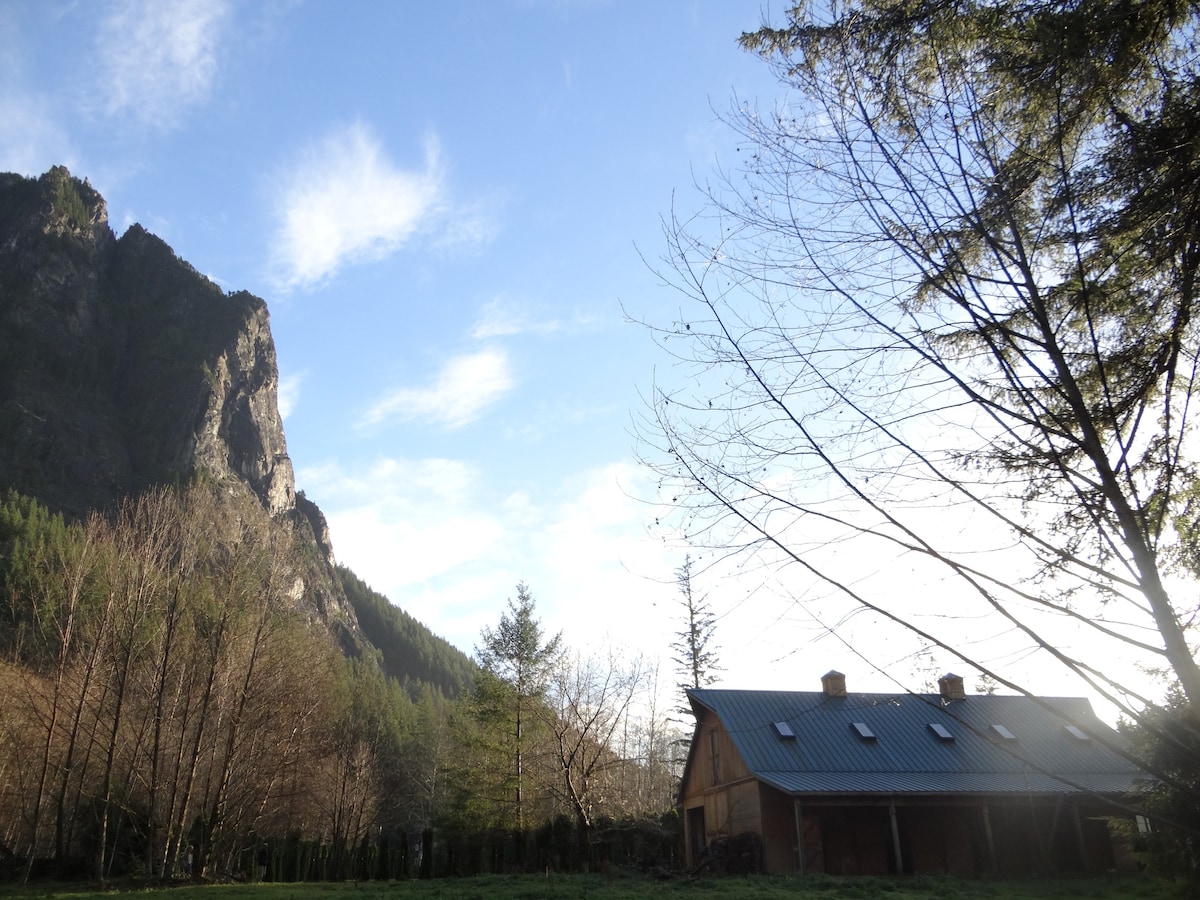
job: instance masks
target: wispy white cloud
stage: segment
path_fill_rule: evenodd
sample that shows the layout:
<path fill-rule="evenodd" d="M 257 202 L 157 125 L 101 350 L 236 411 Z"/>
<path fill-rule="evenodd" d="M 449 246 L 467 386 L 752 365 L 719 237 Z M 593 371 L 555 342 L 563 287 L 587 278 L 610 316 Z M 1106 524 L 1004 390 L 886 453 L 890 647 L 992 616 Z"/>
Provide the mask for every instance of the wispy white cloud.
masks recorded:
<path fill-rule="evenodd" d="M 386 157 L 382 144 L 365 123 L 357 122 L 331 133 L 307 148 L 274 188 L 280 199 L 277 231 L 273 239 L 272 266 L 278 286 L 284 290 L 312 287 L 332 277 L 342 266 L 384 258 L 409 240 L 437 211 L 442 189 L 438 142 L 432 135 L 426 139 L 424 167 L 414 170 L 402 170 Z"/>
<path fill-rule="evenodd" d="M 425 459 L 381 459 L 364 471 L 349 472 L 334 463 L 299 470 L 296 482 L 321 503 L 336 537 L 334 549 L 338 557 L 378 591 L 395 594 L 457 571 L 492 553 L 503 536 L 503 523 L 477 499 L 482 476 L 475 466 L 454 459 L 429 458 Z"/>
<path fill-rule="evenodd" d="M 561 321 L 556 318 L 539 319 L 522 305 L 511 301 L 507 297 L 500 296 L 493 299 L 483 306 L 471 332 L 471 337 L 478 340 L 484 340 L 530 333 L 548 334 L 560 331 L 563 327 Z"/>
<path fill-rule="evenodd" d="M 452 251 L 464 248 L 473 248 L 485 245 L 495 238 L 498 230 L 497 211 L 502 202 L 491 198 L 482 198 L 473 202 L 456 204 L 452 212 L 440 217 L 438 224 L 438 231 L 432 244 L 439 250 Z"/>
<path fill-rule="evenodd" d="M 228 0 L 123 0 L 113 5 L 99 27 L 97 37 L 100 66 L 95 80 L 102 93 L 103 111 L 109 115 L 128 114 L 145 123 L 163 129 L 174 126 L 187 108 L 207 98 L 218 73 L 217 51 L 228 16 Z"/>
<path fill-rule="evenodd" d="M 429 384 L 421 387 L 402 387 L 394 390 L 374 405 L 363 418 L 363 424 L 371 425 L 395 418 L 406 420 L 418 419 L 440 424 L 448 428 L 458 428 L 476 420 L 488 406 L 497 401 L 514 387 L 515 380 L 507 353 L 498 348 L 487 348 L 480 351 L 450 358 Z"/>
<path fill-rule="evenodd" d="M 299 401 L 301 381 L 303 376 L 300 372 L 280 377 L 278 387 L 277 401 L 279 414 L 282 419 L 287 419 L 295 408 Z"/>

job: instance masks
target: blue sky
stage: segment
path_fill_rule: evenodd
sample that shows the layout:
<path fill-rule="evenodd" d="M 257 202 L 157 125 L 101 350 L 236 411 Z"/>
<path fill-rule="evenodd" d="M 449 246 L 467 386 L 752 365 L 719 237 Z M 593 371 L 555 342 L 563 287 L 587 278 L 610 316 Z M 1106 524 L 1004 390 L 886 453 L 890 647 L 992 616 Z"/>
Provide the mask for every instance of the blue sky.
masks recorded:
<path fill-rule="evenodd" d="M 676 302 L 647 268 L 664 250 L 659 219 L 673 206 L 698 207 L 695 185 L 733 155 L 733 136 L 717 117 L 736 100 L 772 102 L 778 89 L 765 65 L 736 47 L 737 36 L 762 22 L 763 3 L 718 0 L 672 3 L 583 0 L 491 0 L 437 3 L 198 0 L 115 0 L 105 3 L 6 0 L 0 9 L 0 168 L 33 176 L 61 163 L 102 191 L 117 234 L 137 221 L 226 290 L 246 289 L 268 300 L 279 359 L 282 409 L 298 486 L 326 511 L 338 558 L 392 600 L 469 653 L 485 625 L 494 624 L 519 579 L 529 582 L 545 624 L 579 647 L 610 642 L 657 655 L 677 630 L 672 573 L 685 552 L 645 533 L 654 512 L 631 427 L 662 358 L 646 332 L 623 315 L 659 316 Z M 729 609 L 726 672 L 752 683 L 775 614 L 742 609 L 736 584 L 707 586 L 715 608 Z M 802 671 L 812 685 L 827 666 L 815 660 Z M 796 648 L 791 637 L 770 647 L 768 659 Z"/>
<path fill-rule="evenodd" d="M 436 3 L 303 0 L 0 0 L 0 169 L 35 176 L 60 163 L 101 190 L 117 233 L 138 221 L 225 290 L 249 290 L 268 301 L 279 359 L 281 408 L 298 484 L 329 518 L 336 555 L 368 583 L 468 653 L 522 579 L 530 585 L 545 626 L 583 651 L 612 644 L 662 660 L 661 682 L 673 683 L 668 647 L 680 625 L 673 576 L 686 550 L 647 530 L 659 512 L 633 431 L 655 378 L 671 378 L 670 359 L 626 315 L 667 322 L 680 301 L 650 270 L 665 249 L 660 217 L 703 207 L 695 185 L 736 164 L 735 136 L 719 117 L 736 103 L 773 107 L 783 92 L 764 63 L 738 49 L 736 39 L 773 11 L 759 0 L 486 0 Z M 817 689 L 819 676 L 834 666 L 849 675 L 851 689 L 894 690 L 883 670 L 917 687 L 942 665 L 916 653 L 914 641 L 828 600 L 817 586 L 707 558 L 713 574 L 697 583 L 716 611 L 725 685 Z M 942 616 L 955 591 L 902 560 L 854 558 L 850 567 L 885 593 L 911 591 L 917 607 Z M 1006 667 L 1020 663 L 1019 651 L 998 646 L 991 659 Z M 967 640 L 994 641 L 996 633 L 966 620 Z"/>

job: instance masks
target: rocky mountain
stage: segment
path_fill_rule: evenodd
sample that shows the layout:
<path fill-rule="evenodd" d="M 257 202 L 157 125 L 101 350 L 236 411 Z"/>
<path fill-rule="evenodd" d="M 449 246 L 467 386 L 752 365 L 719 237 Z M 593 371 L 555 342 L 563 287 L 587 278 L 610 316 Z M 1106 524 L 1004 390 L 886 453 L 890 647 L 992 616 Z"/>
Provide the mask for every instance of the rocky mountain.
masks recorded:
<path fill-rule="evenodd" d="M 12 174 L 0 174 L 0 489 L 12 488 L 70 516 L 114 507 L 121 499 L 153 485 L 208 478 L 233 491 L 250 491 L 281 527 L 291 529 L 312 550 L 302 600 L 349 651 L 364 640 L 336 573 L 325 520 L 318 508 L 297 492 L 277 404 L 278 372 L 266 303 L 247 292 L 226 293 L 182 260 L 162 241 L 136 224 L 117 239 L 108 223 L 105 200 L 89 185 L 58 166 L 36 180 Z"/>

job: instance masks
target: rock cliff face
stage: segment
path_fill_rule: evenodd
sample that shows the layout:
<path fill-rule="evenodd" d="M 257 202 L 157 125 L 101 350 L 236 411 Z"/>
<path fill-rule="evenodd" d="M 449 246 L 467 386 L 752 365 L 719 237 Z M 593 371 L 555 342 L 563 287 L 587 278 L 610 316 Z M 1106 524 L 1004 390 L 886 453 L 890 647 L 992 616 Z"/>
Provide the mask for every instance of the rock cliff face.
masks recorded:
<path fill-rule="evenodd" d="M 246 292 L 227 294 L 180 259 L 165 243 L 135 224 L 117 239 L 108 225 L 105 201 L 90 185 L 58 166 L 38 179 L 0 174 L 0 488 L 14 488 L 70 515 L 114 506 L 121 498 L 160 483 L 185 483 L 198 475 L 254 494 L 279 525 L 294 528 L 322 562 L 309 573 L 311 601 L 324 618 L 354 623 L 336 580 L 323 516 L 312 503 L 298 502 L 277 401 L 278 374 L 266 303 Z"/>

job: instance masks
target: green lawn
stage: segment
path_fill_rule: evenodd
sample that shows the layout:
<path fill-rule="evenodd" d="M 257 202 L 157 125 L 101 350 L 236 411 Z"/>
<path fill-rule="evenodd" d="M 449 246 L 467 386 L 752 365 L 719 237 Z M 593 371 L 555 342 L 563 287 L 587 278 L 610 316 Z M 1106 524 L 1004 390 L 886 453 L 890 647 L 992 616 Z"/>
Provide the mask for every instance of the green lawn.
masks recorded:
<path fill-rule="evenodd" d="M 29 897 L 41 900 L 94 900 L 162 894 L 162 900 L 436 900 L 556 900 L 560 898 L 593 898 L 597 900 L 639 900 L 643 898 L 676 898 L 682 900 L 916 900 L 1050 900 L 1054 898 L 1078 898 L 1082 900 L 1177 900 L 1187 894 L 1167 883 L 1143 877 L 1076 879 L 1046 879 L 1016 882 L 966 881 L 945 878 L 915 877 L 898 879 L 810 877 L 781 877 L 715 878 L 658 882 L 642 876 L 624 875 L 615 877 L 566 875 L 562 876 L 497 876 L 386 883 L 345 883 L 188 885 L 151 890 L 131 887 L 102 891 L 92 888 L 48 883 L 28 886 L 0 885 L 0 900 Z"/>

